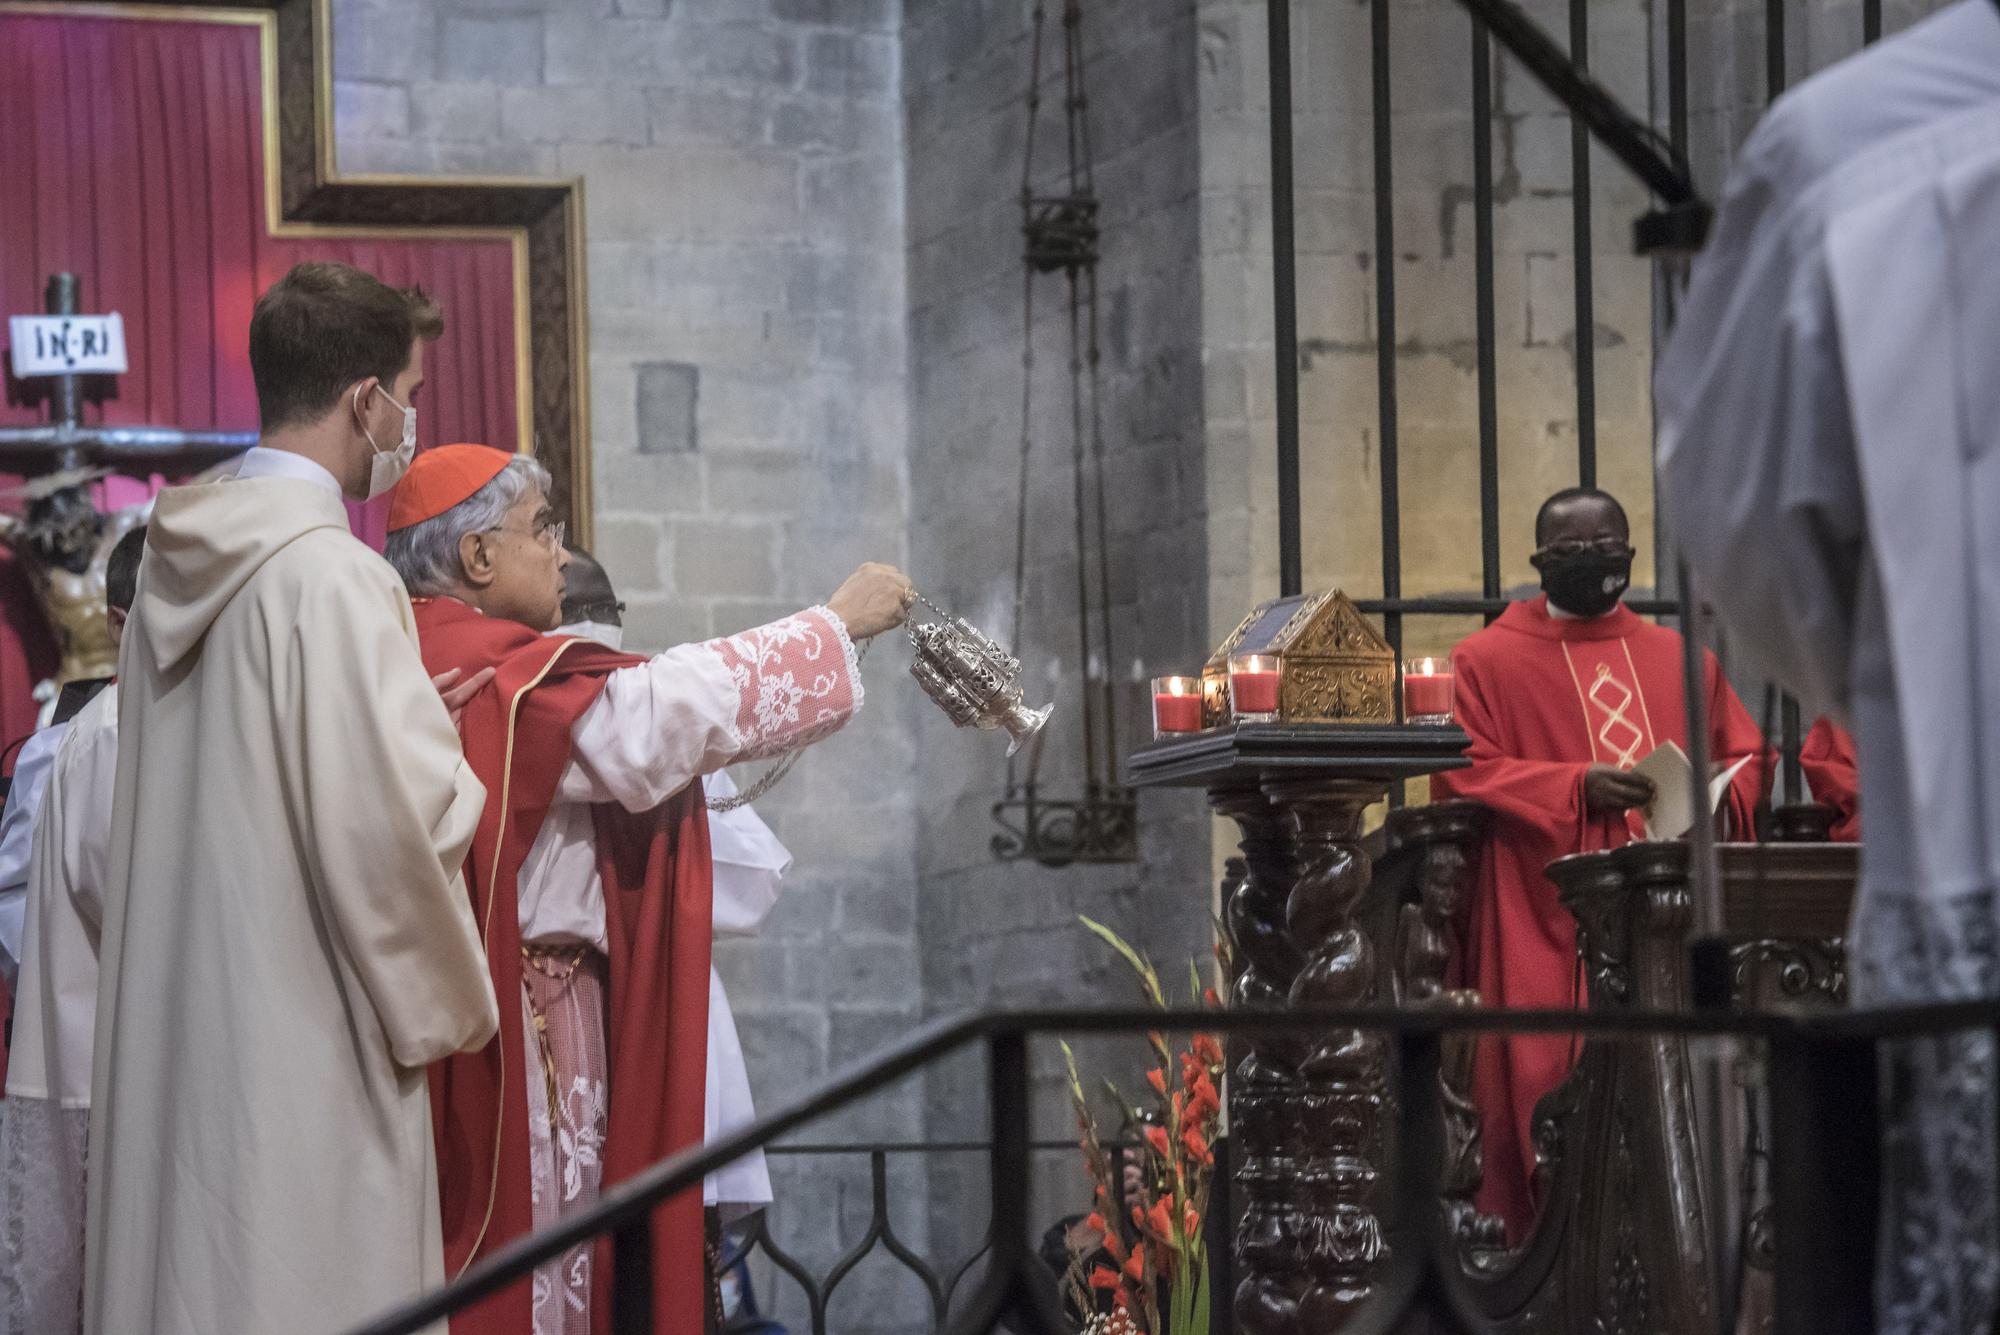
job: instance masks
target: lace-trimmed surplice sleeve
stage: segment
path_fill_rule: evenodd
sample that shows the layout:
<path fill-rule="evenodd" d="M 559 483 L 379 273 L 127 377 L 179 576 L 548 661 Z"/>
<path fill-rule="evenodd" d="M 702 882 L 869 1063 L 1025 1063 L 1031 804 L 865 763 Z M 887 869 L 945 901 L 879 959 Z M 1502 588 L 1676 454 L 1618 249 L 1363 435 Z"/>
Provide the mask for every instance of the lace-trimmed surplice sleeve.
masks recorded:
<path fill-rule="evenodd" d="M 558 801 L 616 802 L 635 813 L 656 806 L 702 775 L 736 762 L 773 756 L 822 740 L 843 726 L 860 708 L 864 698 L 855 650 L 840 619 L 822 605 L 733 636 L 678 647 L 609 677 L 603 692 L 572 728 L 573 759 L 561 782 Z"/>

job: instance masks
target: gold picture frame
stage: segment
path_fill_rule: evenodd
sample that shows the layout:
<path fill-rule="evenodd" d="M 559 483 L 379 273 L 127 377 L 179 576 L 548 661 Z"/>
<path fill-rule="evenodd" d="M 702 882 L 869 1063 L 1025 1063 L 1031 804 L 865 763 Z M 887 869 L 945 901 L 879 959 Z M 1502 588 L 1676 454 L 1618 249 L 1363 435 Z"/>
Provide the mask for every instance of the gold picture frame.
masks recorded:
<path fill-rule="evenodd" d="M 579 546 L 593 541 L 583 197 L 581 178 L 467 177 L 339 173 L 334 139 L 331 0 L 256 0 L 190 5 L 164 0 L 0 0 L 0 14 L 64 15 L 166 22 L 232 23 L 259 31 L 268 226 L 273 237 L 506 239 L 512 247 L 519 447 L 535 453 L 552 473 L 554 504 Z"/>

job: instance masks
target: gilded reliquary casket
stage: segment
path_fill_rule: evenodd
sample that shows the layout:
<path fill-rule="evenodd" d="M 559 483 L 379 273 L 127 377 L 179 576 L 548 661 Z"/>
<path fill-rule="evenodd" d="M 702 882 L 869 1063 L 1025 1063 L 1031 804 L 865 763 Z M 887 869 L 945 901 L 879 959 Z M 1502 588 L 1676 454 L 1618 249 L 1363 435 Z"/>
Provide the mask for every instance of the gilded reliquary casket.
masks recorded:
<path fill-rule="evenodd" d="M 1203 727 L 1230 725 L 1229 663 L 1232 655 L 1252 653 L 1276 655 L 1280 661 L 1279 720 L 1286 723 L 1395 723 L 1396 660 L 1389 644 L 1347 596 L 1337 589 L 1271 600 L 1257 606 L 1212 653 L 1203 670 Z"/>

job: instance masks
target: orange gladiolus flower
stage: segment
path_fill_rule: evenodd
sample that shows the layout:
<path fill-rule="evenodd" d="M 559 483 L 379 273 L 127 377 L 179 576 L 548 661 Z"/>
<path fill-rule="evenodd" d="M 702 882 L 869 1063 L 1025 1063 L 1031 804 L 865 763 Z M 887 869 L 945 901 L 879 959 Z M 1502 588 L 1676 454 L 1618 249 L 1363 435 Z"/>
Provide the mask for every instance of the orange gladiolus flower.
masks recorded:
<path fill-rule="evenodd" d="M 1148 1071 L 1146 1077 L 1149 1083 L 1158 1094 L 1165 1095 L 1166 1091 L 1165 1073 L 1159 1067 Z"/>
<path fill-rule="evenodd" d="M 1085 1226 L 1092 1231 L 1102 1234 L 1107 1231 L 1107 1224 L 1102 1214 L 1093 1211 L 1086 1217 Z"/>
<path fill-rule="evenodd" d="M 1146 1218 L 1146 1224 L 1154 1234 L 1163 1240 L 1171 1243 L 1173 1236 L 1173 1223 L 1169 1198 L 1163 1197 L 1156 1202 Z"/>
<path fill-rule="evenodd" d="M 1220 1109 L 1219 1095 L 1210 1077 L 1204 1072 L 1197 1077 L 1193 1084 L 1186 1116 L 1191 1120 L 1197 1121 Z"/>
<path fill-rule="evenodd" d="M 1184 1217 L 1184 1236 L 1190 1239 L 1198 1237 L 1200 1233 L 1200 1215 L 1191 1204 L 1185 1208 Z"/>
<path fill-rule="evenodd" d="M 1115 1289 L 1119 1287 L 1120 1281 L 1119 1275 L 1114 1271 L 1105 1267 L 1099 1266 L 1092 1269 L 1088 1279 L 1089 1286 L 1094 1289 Z"/>
<path fill-rule="evenodd" d="M 1114 1260 L 1122 1260 L 1125 1255 L 1125 1243 L 1116 1229 L 1105 1228 L 1102 1235 L 1102 1247 Z"/>
<path fill-rule="evenodd" d="M 1135 1284 L 1142 1282 L 1145 1268 L 1145 1248 L 1143 1244 L 1135 1245 L 1130 1256 L 1123 1267 L 1123 1275 L 1131 1282 Z"/>
<path fill-rule="evenodd" d="M 1135 1205 L 1131 1207 L 1130 1214 L 1132 1222 L 1135 1228 L 1143 1231 L 1147 1226 L 1147 1216 L 1141 1207 Z"/>
<path fill-rule="evenodd" d="M 1163 1128 L 1149 1125 L 1145 1130 L 1145 1138 L 1149 1146 L 1161 1157 L 1170 1157 L 1171 1152 L 1167 1131 Z"/>
<path fill-rule="evenodd" d="M 1192 1041 L 1192 1047 L 1197 1056 L 1211 1067 L 1221 1065 L 1225 1058 L 1220 1044 L 1211 1034 L 1196 1034 Z"/>
<path fill-rule="evenodd" d="M 1182 1142 L 1192 1159 L 1203 1165 L 1211 1164 L 1213 1160 L 1212 1152 L 1205 1139 L 1197 1128 L 1190 1126 L 1183 1133 Z"/>
<path fill-rule="evenodd" d="M 1211 1008 L 1219 1008 L 1221 1004 L 1219 996 L 1215 988 L 1211 987 L 1203 989 L 1202 998 L 1205 1004 Z"/>

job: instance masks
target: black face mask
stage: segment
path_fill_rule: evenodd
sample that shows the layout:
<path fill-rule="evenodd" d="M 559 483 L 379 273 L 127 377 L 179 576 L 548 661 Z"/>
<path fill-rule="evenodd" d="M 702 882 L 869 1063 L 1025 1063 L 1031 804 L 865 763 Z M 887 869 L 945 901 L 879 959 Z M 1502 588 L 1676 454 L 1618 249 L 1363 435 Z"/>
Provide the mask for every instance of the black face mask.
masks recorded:
<path fill-rule="evenodd" d="M 1552 605 L 1576 616 L 1588 618 L 1600 616 L 1613 609 L 1630 583 L 1632 557 L 1628 555 L 1613 556 L 1593 551 L 1585 551 L 1572 556 L 1552 556 L 1545 558 L 1541 570 L 1542 586 Z"/>

